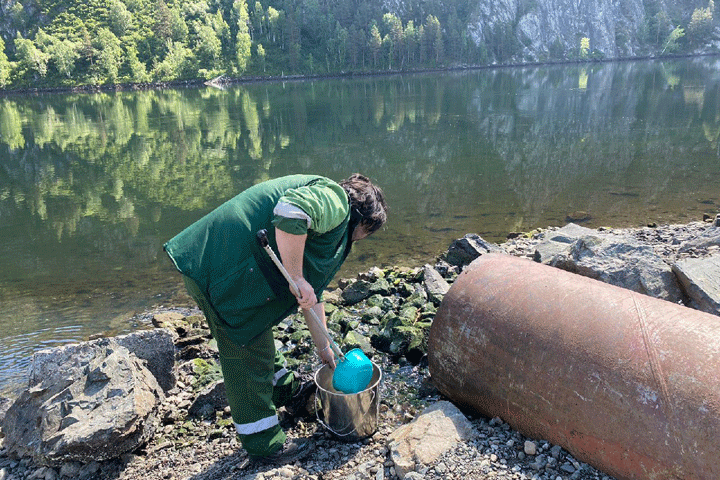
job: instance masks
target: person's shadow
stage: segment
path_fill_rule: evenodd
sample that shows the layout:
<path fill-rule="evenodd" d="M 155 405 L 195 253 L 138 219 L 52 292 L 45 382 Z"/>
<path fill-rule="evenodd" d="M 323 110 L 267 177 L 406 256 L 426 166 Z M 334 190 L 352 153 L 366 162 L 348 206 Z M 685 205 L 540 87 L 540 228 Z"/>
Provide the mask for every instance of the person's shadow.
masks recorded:
<path fill-rule="evenodd" d="M 252 463 L 248 457 L 244 449 L 240 449 L 230 455 L 220 457 L 213 465 L 209 466 L 206 470 L 191 477 L 187 480 L 240 480 L 249 476 L 268 471 L 277 469 L 283 467 L 280 465 L 264 465 Z M 302 462 L 303 466 L 313 461 L 314 456 L 318 450 L 323 449 L 327 450 L 338 441 L 327 436 L 312 439 L 316 443 L 315 452 L 311 452 Z M 348 454 L 352 456 L 359 451 L 362 443 L 345 443 Z"/>

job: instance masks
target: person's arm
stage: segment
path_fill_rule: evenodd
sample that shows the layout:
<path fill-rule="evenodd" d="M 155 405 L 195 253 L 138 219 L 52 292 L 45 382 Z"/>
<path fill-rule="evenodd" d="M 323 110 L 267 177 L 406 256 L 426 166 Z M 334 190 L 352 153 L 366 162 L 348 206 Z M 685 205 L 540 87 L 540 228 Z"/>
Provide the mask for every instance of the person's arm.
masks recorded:
<path fill-rule="evenodd" d="M 319 355 L 323 363 L 328 365 L 331 369 L 335 369 L 335 354 L 333 351 L 328 339 L 320 328 L 327 330 L 327 326 L 324 307 L 324 303 L 318 303 L 312 308 L 322 325 L 318 325 L 309 310 L 303 310 L 304 317 Z"/>
<path fill-rule="evenodd" d="M 276 240 L 281 261 L 290 276 L 297 285 L 300 295 L 298 298 L 298 303 L 301 308 L 306 309 L 311 308 L 317 304 L 317 299 L 313 288 L 305 279 L 303 275 L 303 260 L 305 243 L 307 238 L 307 234 L 299 235 L 288 233 L 278 228 L 275 228 Z"/>

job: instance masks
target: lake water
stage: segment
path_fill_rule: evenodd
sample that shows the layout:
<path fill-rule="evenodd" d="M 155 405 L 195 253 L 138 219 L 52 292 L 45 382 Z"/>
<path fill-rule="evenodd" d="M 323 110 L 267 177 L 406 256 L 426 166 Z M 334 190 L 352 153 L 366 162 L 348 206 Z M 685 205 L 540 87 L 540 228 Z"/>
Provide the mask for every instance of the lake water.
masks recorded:
<path fill-rule="evenodd" d="M 292 173 L 318 173 L 339 180 L 359 170 L 385 188 L 391 209 L 388 228 L 356 246 L 341 275 L 349 276 L 375 265 L 421 265 L 445 250 L 452 240 L 472 232 L 499 243 L 510 232 L 566 224 L 568 216 L 587 215 L 586 226 L 632 226 L 693 221 L 717 212 L 720 171 L 720 60 L 714 56 L 694 59 L 489 69 L 457 72 L 238 85 L 222 90 L 212 88 L 109 93 L 0 97 L 0 392 L 12 389 L 24 375 L 33 350 L 86 339 L 92 335 L 125 333 L 148 325 L 141 312 L 183 299 L 180 280 L 160 249 L 169 238 L 231 196 L 256 182 Z"/>

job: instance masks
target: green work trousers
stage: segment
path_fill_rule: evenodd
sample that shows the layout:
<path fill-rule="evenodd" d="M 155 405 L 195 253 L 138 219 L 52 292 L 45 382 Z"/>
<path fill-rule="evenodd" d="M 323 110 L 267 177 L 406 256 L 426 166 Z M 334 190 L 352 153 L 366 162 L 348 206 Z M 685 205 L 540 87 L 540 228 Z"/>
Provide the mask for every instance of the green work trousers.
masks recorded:
<path fill-rule="evenodd" d="M 259 457 L 270 455 L 281 448 L 286 438 L 285 434 L 279 424 L 276 408 L 285 405 L 298 385 L 293 372 L 286 370 L 286 362 L 281 353 L 276 350 L 271 326 L 253 339 L 245 346 L 240 346 L 232 342 L 220 327 L 222 323 L 205 295 L 194 281 L 183 275 L 187 290 L 206 316 L 211 332 L 217 342 L 227 398 L 236 429 L 243 446 L 250 456 Z"/>

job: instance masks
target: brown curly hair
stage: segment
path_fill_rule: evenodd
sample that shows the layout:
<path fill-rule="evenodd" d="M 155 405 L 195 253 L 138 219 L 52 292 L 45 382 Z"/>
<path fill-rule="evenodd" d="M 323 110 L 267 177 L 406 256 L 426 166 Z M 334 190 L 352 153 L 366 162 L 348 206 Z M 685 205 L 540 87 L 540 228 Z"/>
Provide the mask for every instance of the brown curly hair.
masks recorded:
<path fill-rule="evenodd" d="M 362 217 L 360 224 L 370 234 L 381 228 L 387 220 L 387 213 L 388 207 L 386 203 L 383 191 L 372 183 L 368 177 L 358 173 L 355 173 L 339 183 L 346 191 L 350 200 L 350 204 Z"/>

